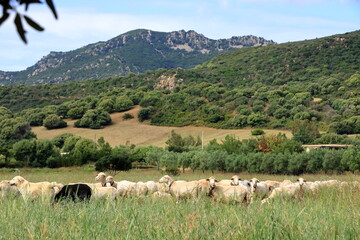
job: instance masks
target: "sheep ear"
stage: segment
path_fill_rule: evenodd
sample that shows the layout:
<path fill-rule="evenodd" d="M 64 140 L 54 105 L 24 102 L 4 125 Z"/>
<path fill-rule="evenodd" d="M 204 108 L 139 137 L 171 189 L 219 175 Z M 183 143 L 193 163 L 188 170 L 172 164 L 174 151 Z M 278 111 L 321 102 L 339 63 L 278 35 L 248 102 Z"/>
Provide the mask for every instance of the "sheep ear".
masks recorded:
<path fill-rule="evenodd" d="M 249 182 L 252 182 L 252 180 L 251 178 Z"/>
<path fill-rule="evenodd" d="M 215 179 L 215 182 L 219 182 L 219 181 Z"/>
<path fill-rule="evenodd" d="M 208 179 L 207 177 L 206 181 L 210 181 L 209 177 Z"/>
<path fill-rule="evenodd" d="M 299 182 L 299 179 L 295 180 Z"/>
<path fill-rule="evenodd" d="M 231 178 L 231 180 L 234 180 L 234 178 Z"/>

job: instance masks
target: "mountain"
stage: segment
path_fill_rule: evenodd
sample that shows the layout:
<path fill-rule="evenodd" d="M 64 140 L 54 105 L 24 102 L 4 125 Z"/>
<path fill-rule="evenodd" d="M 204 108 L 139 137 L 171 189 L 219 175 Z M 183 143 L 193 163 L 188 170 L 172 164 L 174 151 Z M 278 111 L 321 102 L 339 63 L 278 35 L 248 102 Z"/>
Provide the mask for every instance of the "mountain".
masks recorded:
<path fill-rule="evenodd" d="M 222 53 L 231 49 L 255 46 L 262 46 L 275 43 L 264 39 L 264 38 L 253 36 L 234 37 L 227 39 L 212 40 L 194 31 L 175 31 L 169 33 L 140 29 L 125 33 L 110 40 L 96 43 L 68 52 L 52 52 L 43 58 L 34 65 L 23 71 L 15 72 L 4 72 L 0 71 L 0 85 L 56 83 L 61 83 L 71 81 L 95 79 L 108 78 L 125 75 L 131 72 L 136 73 L 141 73 L 151 70 L 162 68 L 168 69 L 173 68 L 181 68 L 186 69 L 191 68 L 208 60 Z"/>

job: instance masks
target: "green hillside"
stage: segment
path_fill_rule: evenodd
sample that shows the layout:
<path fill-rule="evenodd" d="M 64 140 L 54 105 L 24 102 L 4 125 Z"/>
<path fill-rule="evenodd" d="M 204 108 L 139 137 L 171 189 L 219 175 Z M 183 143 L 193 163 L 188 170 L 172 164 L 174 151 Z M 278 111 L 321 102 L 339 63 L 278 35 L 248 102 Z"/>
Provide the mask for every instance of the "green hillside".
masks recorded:
<path fill-rule="evenodd" d="M 161 69 L 138 75 L 134 74 L 103 80 L 95 80 L 55 85 L 23 86 L 9 86 L 0 88 L 1 105 L 11 109 L 18 115 L 26 117 L 34 125 L 41 125 L 44 118 L 51 113 L 66 118 L 81 119 L 88 110 L 100 109 L 110 113 L 120 111 L 121 102 L 131 100 L 131 105 L 141 105 L 143 109 L 139 113 L 139 119 L 149 121 L 152 125 L 173 126 L 193 125 L 226 128 L 261 127 L 290 129 L 295 121 L 307 121 L 324 131 L 332 131 L 342 134 L 360 133 L 360 31 L 318 39 L 259 47 L 247 48 L 230 51 L 190 70 L 178 69 Z M 22 110 L 30 107 L 50 105 L 43 108 Z"/>

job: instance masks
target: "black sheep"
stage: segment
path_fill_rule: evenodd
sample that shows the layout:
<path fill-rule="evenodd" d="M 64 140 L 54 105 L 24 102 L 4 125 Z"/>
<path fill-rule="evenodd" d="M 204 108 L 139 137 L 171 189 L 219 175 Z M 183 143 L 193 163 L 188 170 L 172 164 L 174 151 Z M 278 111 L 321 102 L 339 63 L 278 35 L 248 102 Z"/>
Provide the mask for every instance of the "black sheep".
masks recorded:
<path fill-rule="evenodd" d="M 90 187 L 88 185 L 84 184 L 73 184 L 69 185 L 64 185 L 64 187 L 56 194 L 54 199 L 54 203 L 58 202 L 60 200 L 66 199 L 74 201 L 79 201 L 90 200 L 92 192 Z"/>

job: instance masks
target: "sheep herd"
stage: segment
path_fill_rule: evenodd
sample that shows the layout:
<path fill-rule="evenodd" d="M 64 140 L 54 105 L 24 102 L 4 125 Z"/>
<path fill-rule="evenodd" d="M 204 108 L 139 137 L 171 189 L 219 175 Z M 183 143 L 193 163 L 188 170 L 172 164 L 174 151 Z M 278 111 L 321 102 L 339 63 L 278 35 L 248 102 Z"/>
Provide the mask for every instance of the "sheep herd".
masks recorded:
<path fill-rule="evenodd" d="M 119 181 L 115 181 L 113 177 L 101 172 L 95 177 L 96 183 L 72 183 L 65 185 L 55 182 L 41 182 L 33 183 L 28 181 L 21 176 L 17 176 L 10 180 L 5 180 L 0 182 L 0 198 L 2 199 L 10 196 L 17 197 L 22 197 L 25 201 L 35 199 L 49 200 L 55 203 L 61 200 L 67 199 L 73 201 L 79 201 L 95 199 L 105 199 L 114 200 L 121 197 L 140 197 L 148 195 L 154 198 L 175 197 L 177 201 L 184 198 L 198 199 L 202 196 L 206 196 L 216 201 L 227 202 L 234 202 L 250 204 L 255 200 L 261 200 L 261 204 L 270 203 L 273 199 L 282 197 L 295 198 L 300 198 L 304 193 L 315 194 L 322 188 L 336 186 L 341 188 L 349 186 L 352 186 L 360 190 L 360 183 L 356 181 L 350 182 L 342 182 L 334 180 L 309 182 L 300 177 L 295 183 L 289 180 L 285 180 L 281 182 L 269 180 L 265 181 L 260 181 L 255 178 L 248 180 L 242 180 L 239 176 L 235 175 L 230 179 L 218 180 L 212 177 L 195 181 L 174 181 L 172 177 L 166 175 L 160 178 L 158 182 L 152 181 L 143 182 Z"/>

